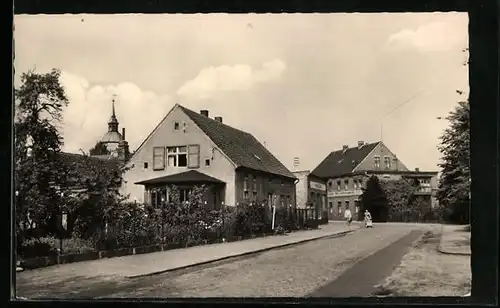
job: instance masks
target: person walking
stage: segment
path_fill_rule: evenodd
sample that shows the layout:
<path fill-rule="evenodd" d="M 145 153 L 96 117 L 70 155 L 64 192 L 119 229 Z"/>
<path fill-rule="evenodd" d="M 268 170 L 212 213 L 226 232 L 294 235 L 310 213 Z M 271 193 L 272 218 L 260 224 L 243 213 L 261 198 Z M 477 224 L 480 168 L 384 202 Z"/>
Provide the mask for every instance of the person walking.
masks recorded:
<path fill-rule="evenodd" d="M 370 212 L 367 210 L 365 210 L 364 215 L 365 227 L 369 228 L 373 227 L 372 218 Z"/>
<path fill-rule="evenodd" d="M 347 227 L 350 227 L 350 225 L 352 221 L 352 214 L 349 208 L 347 207 L 345 211 L 344 212 L 344 218 L 346 219 L 346 223 Z"/>

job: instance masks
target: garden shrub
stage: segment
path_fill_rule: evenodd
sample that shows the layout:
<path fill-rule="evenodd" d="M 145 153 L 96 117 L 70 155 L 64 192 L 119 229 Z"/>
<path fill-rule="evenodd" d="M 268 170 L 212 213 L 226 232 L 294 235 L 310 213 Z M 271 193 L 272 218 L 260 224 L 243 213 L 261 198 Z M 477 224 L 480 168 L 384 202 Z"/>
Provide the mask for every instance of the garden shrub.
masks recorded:
<path fill-rule="evenodd" d="M 26 239 L 22 242 L 21 247 L 18 247 L 18 253 L 20 257 L 24 258 L 41 257 L 53 255 L 57 255 L 57 248 L 53 246 L 54 238 L 40 238 L 38 239 L 34 238 Z"/>

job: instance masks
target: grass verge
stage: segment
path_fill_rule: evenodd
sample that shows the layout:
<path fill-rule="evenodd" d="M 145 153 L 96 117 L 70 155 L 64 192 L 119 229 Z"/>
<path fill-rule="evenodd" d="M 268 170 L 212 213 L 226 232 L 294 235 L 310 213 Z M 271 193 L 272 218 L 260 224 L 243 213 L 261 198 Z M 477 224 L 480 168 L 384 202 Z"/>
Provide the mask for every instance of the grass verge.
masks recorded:
<path fill-rule="evenodd" d="M 458 255 L 450 255 L 440 254 L 435 247 L 439 244 L 439 234 L 435 231 L 427 231 L 413 246 L 393 272 L 383 283 L 377 286 L 377 291 L 372 295 L 379 296 L 462 296 L 470 292 L 471 271 L 470 264 L 470 256 Z"/>

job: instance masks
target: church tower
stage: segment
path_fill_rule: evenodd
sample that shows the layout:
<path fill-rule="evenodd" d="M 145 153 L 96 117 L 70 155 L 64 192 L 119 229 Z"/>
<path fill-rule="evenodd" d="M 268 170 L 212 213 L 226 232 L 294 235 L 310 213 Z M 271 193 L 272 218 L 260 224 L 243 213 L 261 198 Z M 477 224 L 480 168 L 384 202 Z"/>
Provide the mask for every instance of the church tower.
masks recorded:
<path fill-rule="evenodd" d="M 121 140 L 122 142 L 123 137 L 118 131 L 119 123 L 116 117 L 115 110 L 115 95 L 113 95 L 112 104 L 112 114 L 110 119 L 108 123 L 108 130 L 104 136 L 102 137 L 101 142 L 107 147 L 108 151 L 113 152 L 117 150 L 119 144 Z"/>

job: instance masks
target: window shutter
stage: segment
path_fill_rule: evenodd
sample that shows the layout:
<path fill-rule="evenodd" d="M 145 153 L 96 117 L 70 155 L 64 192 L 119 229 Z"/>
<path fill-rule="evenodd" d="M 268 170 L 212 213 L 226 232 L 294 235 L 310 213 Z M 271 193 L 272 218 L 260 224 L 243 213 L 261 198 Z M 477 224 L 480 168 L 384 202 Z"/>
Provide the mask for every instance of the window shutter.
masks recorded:
<path fill-rule="evenodd" d="M 200 166 L 200 146 L 198 145 L 189 145 L 188 148 L 188 168 L 199 168 Z"/>
<path fill-rule="evenodd" d="M 154 147 L 153 150 L 153 170 L 163 170 L 165 167 L 165 147 Z"/>

